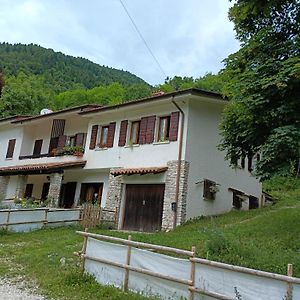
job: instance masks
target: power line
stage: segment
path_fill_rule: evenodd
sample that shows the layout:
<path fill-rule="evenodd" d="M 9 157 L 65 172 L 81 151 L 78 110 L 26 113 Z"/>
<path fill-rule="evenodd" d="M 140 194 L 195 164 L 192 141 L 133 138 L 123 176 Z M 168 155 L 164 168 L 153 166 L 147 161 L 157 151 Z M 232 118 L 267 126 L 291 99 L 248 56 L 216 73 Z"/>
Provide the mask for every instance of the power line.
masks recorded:
<path fill-rule="evenodd" d="M 133 19 L 130 14 L 123 2 L 124 1 L 120 0 L 119 1 L 124 9 L 126 13 L 131 21 L 135 29 L 142 40 L 144 44 L 148 50 L 153 59 L 154 59 L 160 70 L 163 74 L 166 77 L 164 78 L 168 77 L 165 72 L 158 60 L 155 56 L 145 39 L 141 33 Z"/>

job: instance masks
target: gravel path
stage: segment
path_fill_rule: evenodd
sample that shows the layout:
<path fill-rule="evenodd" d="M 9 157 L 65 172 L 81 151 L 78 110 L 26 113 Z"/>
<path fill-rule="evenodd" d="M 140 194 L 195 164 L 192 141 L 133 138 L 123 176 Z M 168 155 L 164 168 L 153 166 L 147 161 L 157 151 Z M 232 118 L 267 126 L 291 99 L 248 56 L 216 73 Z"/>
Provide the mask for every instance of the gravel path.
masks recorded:
<path fill-rule="evenodd" d="M 41 296 L 36 294 L 33 290 L 27 288 L 24 281 L 15 281 L 11 282 L 10 280 L 4 278 L 0 278 L 0 299 L 3 300 L 46 300 L 45 298 Z"/>

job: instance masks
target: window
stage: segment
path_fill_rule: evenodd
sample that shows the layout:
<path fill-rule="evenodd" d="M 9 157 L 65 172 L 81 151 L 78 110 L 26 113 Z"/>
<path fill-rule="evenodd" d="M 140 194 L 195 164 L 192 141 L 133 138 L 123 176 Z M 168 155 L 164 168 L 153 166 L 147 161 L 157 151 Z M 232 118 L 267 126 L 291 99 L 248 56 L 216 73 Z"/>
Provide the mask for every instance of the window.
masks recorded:
<path fill-rule="evenodd" d="M 75 136 L 69 136 L 68 139 L 68 146 L 72 146 L 71 147 L 75 146 L 76 142 L 75 143 L 75 139 L 76 141 Z"/>
<path fill-rule="evenodd" d="M 130 144 L 138 144 L 139 142 L 139 135 L 140 125 L 140 121 L 135 121 L 131 123 L 130 140 Z"/>
<path fill-rule="evenodd" d="M 214 200 L 215 199 L 215 195 L 218 189 L 216 182 L 212 181 L 208 179 L 204 179 L 203 185 L 203 195 L 204 199 L 210 200 Z"/>
<path fill-rule="evenodd" d="M 101 129 L 100 141 L 99 146 L 100 148 L 104 148 L 108 146 L 108 136 L 109 126 L 102 126 Z"/>
<path fill-rule="evenodd" d="M 7 151 L 6 158 L 7 159 L 13 158 L 14 148 L 15 150 L 16 139 L 11 139 L 10 141 L 9 139 Z"/>
<path fill-rule="evenodd" d="M 42 153 L 41 152 L 43 141 L 42 139 L 38 139 L 40 140 L 35 140 L 35 142 L 33 152 L 33 156 L 38 156 Z"/>
<path fill-rule="evenodd" d="M 168 141 L 169 140 L 170 122 L 170 116 L 165 116 L 167 117 L 161 117 L 160 116 L 159 121 L 158 138 L 157 141 L 160 142 Z"/>

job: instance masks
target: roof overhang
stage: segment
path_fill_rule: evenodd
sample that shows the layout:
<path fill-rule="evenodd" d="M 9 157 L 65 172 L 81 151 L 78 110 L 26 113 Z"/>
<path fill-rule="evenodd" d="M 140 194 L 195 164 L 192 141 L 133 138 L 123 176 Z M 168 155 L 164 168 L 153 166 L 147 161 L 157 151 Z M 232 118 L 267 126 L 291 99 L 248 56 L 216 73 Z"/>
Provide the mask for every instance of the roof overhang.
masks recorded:
<path fill-rule="evenodd" d="M 142 167 L 140 168 L 123 168 L 115 169 L 111 170 L 110 174 L 114 176 L 125 175 L 129 176 L 132 175 L 140 175 L 153 174 L 157 174 L 165 172 L 168 168 L 169 167 Z"/>
<path fill-rule="evenodd" d="M 0 170 L 0 176 L 19 175 L 26 175 L 43 174 L 47 174 L 57 172 L 61 172 L 66 169 L 77 168 L 81 168 L 85 167 L 86 161 L 81 160 L 79 161 L 74 161 L 64 162 L 52 163 L 36 164 L 32 164 L 15 166 L 1 167 Z"/>

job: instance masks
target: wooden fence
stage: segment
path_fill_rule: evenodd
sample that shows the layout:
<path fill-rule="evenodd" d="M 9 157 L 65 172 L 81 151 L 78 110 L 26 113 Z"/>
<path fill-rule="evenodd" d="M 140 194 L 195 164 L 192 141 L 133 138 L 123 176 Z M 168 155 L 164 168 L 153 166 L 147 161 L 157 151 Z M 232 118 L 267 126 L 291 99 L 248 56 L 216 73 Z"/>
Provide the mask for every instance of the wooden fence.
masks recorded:
<path fill-rule="evenodd" d="M 90 233 L 88 233 L 86 228 L 86 232 L 76 231 L 76 233 L 83 236 L 84 240 L 82 250 L 73 254 L 81 258 L 82 262 L 82 269 L 84 272 L 85 266 L 85 261 L 88 260 L 119 268 L 124 269 L 125 273 L 123 283 L 123 290 L 126 291 L 128 290 L 129 271 L 131 271 L 143 274 L 173 282 L 185 285 L 187 288 L 190 300 L 194 300 L 194 295 L 197 294 L 223 300 L 234 300 L 240 298 L 233 297 L 213 291 L 211 291 L 197 287 L 195 283 L 195 272 L 197 264 L 209 266 L 217 269 L 233 271 L 238 274 L 247 274 L 255 276 L 259 278 L 264 278 L 281 281 L 286 283 L 286 296 L 284 299 L 290 300 L 297 299 L 292 297 L 293 284 L 300 288 L 300 278 L 294 278 L 291 264 L 288 265 L 288 276 L 251 269 L 208 260 L 195 257 L 196 253 L 196 248 L 192 247 L 191 251 L 158 245 L 134 241 L 132 241 L 132 238 L 129 234 L 128 240 L 120 238 Z M 152 251 L 167 252 L 189 257 L 190 269 L 189 279 L 183 279 L 142 268 L 136 267 L 131 265 L 132 253 L 132 247 L 144 248 L 149 249 Z M 124 264 L 111 260 L 90 256 L 86 254 L 88 241 L 89 238 L 121 244 L 127 246 L 126 263 Z"/>
<path fill-rule="evenodd" d="M 54 226 L 60 224 L 64 224 L 81 223 L 85 227 L 89 228 L 94 227 L 102 222 L 107 222 L 117 223 L 117 211 L 103 209 L 101 208 L 87 205 L 81 208 L 67 209 L 45 208 L 23 209 L 6 209 L 0 210 L 0 228 L 15 231 L 25 231 L 39 229 L 45 226 Z M 107 219 L 105 218 L 111 216 Z"/>
<path fill-rule="evenodd" d="M 82 208 L 81 209 L 81 214 L 80 221 L 82 225 L 86 228 L 92 228 L 104 222 L 110 222 L 117 226 L 118 209 L 114 210 L 109 210 L 98 206 L 94 206 L 93 204 L 84 204 Z"/>

